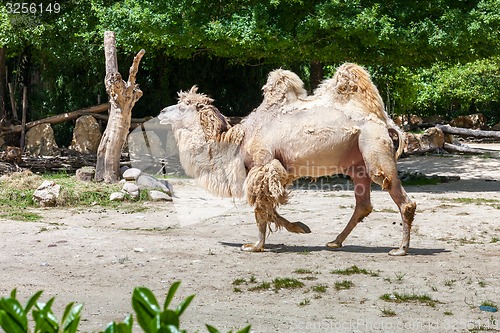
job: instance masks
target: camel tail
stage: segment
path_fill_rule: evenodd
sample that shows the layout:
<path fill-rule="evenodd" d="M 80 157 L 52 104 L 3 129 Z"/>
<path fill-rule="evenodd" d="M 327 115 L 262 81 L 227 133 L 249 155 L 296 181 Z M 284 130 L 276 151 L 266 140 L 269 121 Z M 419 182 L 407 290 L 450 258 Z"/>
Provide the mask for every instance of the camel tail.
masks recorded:
<path fill-rule="evenodd" d="M 390 134 L 392 140 L 397 142 L 397 147 L 395 153 L 395 158 L 398 159 L 402 154 L 404 150 L 405 144 L 405 140 L 406 140 L 404 135 L 400 128 L 391 120 L 389 118 L 388 128 L 389 136 Z"/>

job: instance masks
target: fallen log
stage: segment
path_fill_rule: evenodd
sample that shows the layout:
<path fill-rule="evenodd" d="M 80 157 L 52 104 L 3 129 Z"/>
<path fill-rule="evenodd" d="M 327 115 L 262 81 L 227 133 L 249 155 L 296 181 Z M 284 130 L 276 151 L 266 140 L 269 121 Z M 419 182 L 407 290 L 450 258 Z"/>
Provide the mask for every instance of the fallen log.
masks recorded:
<path fill-rule="evenodd" d="M 441 130 L 445 133 L 458 135 L 463 136 L 475 137 L 484 138 L 495 138 L 500 139 L 500 131 L 492 131 L 478 130 L 455 127 L 448 125 L 446 125 L 436 124 L 435 127 Z"/>
<path fill-rule="evenodd" d="M 83 115 L 97 113 L 101 113 L 107 111 L 109 107 L 109 103 L 105 103 L 95 106 L 81 109 L 61 114 L 38 120 L 26 123 L 26 129 L 29 129 L 40 124 L 45 123 L 55 124 L 67 121 L 73 119 L 77 118 Z M 8 134 L 17 133 L 21 132 L 23 128 L 22 125 L 11 126 L 13 127 L 2 128 L 1 136 Z"/>
<path fill-rule="evenodd" d="M 452 153 L 473 154 L 482 154 L 494 152 L 491 150 L 484 149 L 469 147 L 470 146 L 461 145 L 457 145 L 446 143 L 444 143 L 444 147 L 443 148 L 447 151 Z"/>

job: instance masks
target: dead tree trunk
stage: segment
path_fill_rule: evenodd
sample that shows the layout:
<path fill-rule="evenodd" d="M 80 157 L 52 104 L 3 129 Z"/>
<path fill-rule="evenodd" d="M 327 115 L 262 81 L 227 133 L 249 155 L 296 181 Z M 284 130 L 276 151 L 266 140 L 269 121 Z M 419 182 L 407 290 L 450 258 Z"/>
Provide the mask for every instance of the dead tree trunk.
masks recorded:
<path fill-rule="evenodd" d="M 445 133 L 453 134 L 457 135 L 474 137 L 487 138 L 496 138 L 500 139 L 500 131 L 489 131 L 469 129 L 463 128 L 453 127 L 448 125 L 444 125 L 436 124 L 436 128 L 440 129 Z"/>
<path fill-rule="evenodd" d="M 5 119 L 6 117 L 6 100 L 5 102 L 6 94 L 6 84 L 7 86 L 6 77 L 6 48 L 1 46 L 0 51 L 0 119 Z"/>
<path fill-rule="evenodd" d="M 119 179 L 119 171 L 121 152 L 130 128 L 132 108 L 142 95 L 142 92 L 139 87 L 135 82 L 139 64 L 141 59 L 145 52 L 143 49 L 136 55 L 130 68 L 128 81 L 126 83 L 118 71 L 116 48 L 116 41 L 114 32 L 110 31 L 106 31 L 104 35 L 104 47 L 106 63 L 106 69 L 105 84 L 110 103 L 109 120 L 103 135 L 97 152 L 96 173 L 96 181 L 103 181 L 109 183 L 117 182 Z"/>
<path fill-rule="evenodd" d="M 25 85 L 23 88 L 22 110 L 22 115 L 21 132 L 20 145 L 21 151 L 24 151 L 25 144 L 26 128 L 27 111 L 28 101 L 28 89 Z"/>

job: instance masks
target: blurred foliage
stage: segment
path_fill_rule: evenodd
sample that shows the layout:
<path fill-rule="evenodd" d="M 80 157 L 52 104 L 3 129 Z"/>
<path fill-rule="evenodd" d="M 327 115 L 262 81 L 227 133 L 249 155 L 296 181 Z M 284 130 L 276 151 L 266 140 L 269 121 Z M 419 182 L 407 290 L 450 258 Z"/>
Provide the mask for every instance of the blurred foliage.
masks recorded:
<path fill-rule="evenodd" d="M 218 107 L 227 115 L 246 115 L 261 102 L 261 88 L 269 71 L 278 67 L 292 69 L 301 76 L 309 87 L 310 63 L 319 61 L 329 76 L 336 66 L 347 61 L 359 63 L 369 69 L 391 113 L 441 114 L 447 116 L 470 112 L 484 112 L 493 120 L 500 121 L 499 100 L 500 0 L 441 0 L 432 2 L 393 0 L 385 1 L 367 0 L 122 0 L 62 0 L 60 14 L 46 12 L 28 15 L 8 13 L 5 6 L 0 7 L 0 46 L 7 49 L 8 80 L 19 87 L 27 81 L 30 89 L 29 119 L 36 119 L 96 104 L 107 99 L 103 83 L 104 73 L 103 34 L 106 29 L 116 31 L 119 69 L 125 78 L 134 56 L 143 47 L 146 51 L 137 77 L 144 94 L 134 108 L 134 117 L 155 115 L 165 106 L 176 102 L 176 91 L 189 89 L 194 83 L 215 99 Z M 16 91 L 16 99 L 20 101 L 20 87 Z M 55 1 L 42 0 L 46 5 Z"/>
<path fill-rule="evenodd" d="M 59 322 L 51 308 L 56 298 L 51 298 L 46 304 L 38 301 L 44 291 L 38 291 L 27 301 L 24 307 L 17 298 L 17 290 L 13 289 L 9 297 L 0 297 L 0 327 L 7 333 L 24 333 L 32 331 L 36 333 L 78 333 L 81 319 L 82 304 L 68 303 Z M 132 296 L 132 304 L 138 324 L 143 332 L 148 333 L 186 333 L 187 331 L 181 328 L 180 316 L 186 311 L 195 295 L 187 296 L 176 308 L 170 308 L 170 304 L 174 297 L 180 284 L 180 280 L 171 284 L 162 307 L 160 306 L 154 294 L 146 287 L 135 287 Z M 110 322 L 102 333 L 133 333 L 133 316 L 129 315 L 121 322 Z M 217 328 L 207 324 L 205 326 L 210 333 L 221 333 Z M 247 326 L 234 333 L 247 333 L 251 332 L 251 326 Z M 30 312 L 34 322 L 30 324 Z M 29 328 L 34 325 L 33 331 Z"/>

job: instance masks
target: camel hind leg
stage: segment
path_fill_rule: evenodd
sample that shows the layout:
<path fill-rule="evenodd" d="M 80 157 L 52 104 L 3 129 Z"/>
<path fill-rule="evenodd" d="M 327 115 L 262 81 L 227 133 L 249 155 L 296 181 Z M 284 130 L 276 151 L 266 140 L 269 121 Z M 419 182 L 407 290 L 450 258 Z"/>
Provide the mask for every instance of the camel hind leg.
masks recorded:
<path fill-rule="evenodd" d="M 283 227 L 288 231 L 294 233 L 311 233 L 311 231 L 309 227 L 305 224 L 301 222 L 291 222 L 287 220 L 287 219 L 283 217 L 274 210 L 274 215 L 273 222 L 279 227 Z"/>
<path fill-rule="evenodd" d="M 288 196 L 286 188 L 291 179 L 284 167 L 276 158 L 268 163 L 263 165 L 254 167 L 249 171 L 245 185 L 245 189 L 248 202 L 255 207 L 255 217 L 259 232 L 258 241 L 254 244 L 244 244 L 241 250 L 252 252 L 259 252 L 264 250 L 265 241 L 268 224 L 275 223 L 278 228 L 283 227 L 289 231 L 297 233 L 309 233 L 310 229 L 304 224 L 300 222 L 291 223 L 276 212 L 276 208 L 281 204 L 286 204 Z"/>

